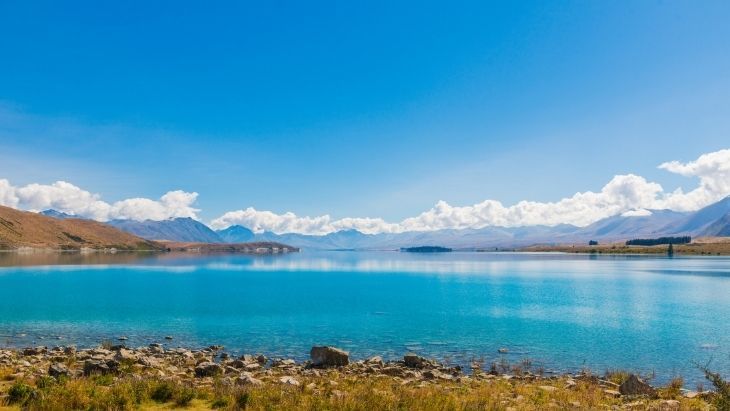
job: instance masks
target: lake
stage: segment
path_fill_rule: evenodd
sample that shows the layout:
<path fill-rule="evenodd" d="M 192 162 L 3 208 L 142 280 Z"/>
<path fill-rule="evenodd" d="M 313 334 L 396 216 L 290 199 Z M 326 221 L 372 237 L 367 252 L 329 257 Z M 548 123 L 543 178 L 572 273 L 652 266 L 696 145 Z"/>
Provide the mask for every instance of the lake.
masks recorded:
<path fill-rule="evenodd" d="M 678 258 L 512 253 L 303 252 L 276 256 L 169 254 L 64 255 L 0 253 L 0 346 L 61 345 L 92 346 L 125 335 L 132 347 L 157 342 L 194 348 L 219 343 L 232 353 L 259 353 L 305 360 L 312 345 L 329 344 L 348 350 L 356 360 L 377 354 L 393 360 L 410 351 L 466 366 L 473 360 L 519 362 L 526 358 L 548 371 L 574 372 L 586 367 L 596 372 L 620 368 L 655 374 L 657 383 L 681 374 L 689 386 L 703 379 L 694 363 L 709 364 L 714 369 L 730 375 L 730 257 Z M 506 354 L 497 353 L 503 347 L 510 351 Z"/>

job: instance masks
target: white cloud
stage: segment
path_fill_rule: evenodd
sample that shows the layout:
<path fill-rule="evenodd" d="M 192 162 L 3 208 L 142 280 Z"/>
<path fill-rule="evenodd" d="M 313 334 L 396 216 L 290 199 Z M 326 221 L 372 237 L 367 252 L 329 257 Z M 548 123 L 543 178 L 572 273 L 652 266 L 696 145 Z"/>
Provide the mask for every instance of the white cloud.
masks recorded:
<path fill-rule="evenodd" d="M 300 217 L 290 211 L 282 214 L 250 208 L 227 212 L 210 223 L 213 228 L 219 229 L 238 224 L 245 226 L 257 232 L 268 231 L 283 233 L 325 234 L 347 229 L 355 229 L 368 234 L 447 229 L 479 228 L 487 226 L 520 226 L 570 224 L 584 226 L 601 219 L 616 215 L 632 216 L 649 215 L 652 209 L 670 209 L 678 211 L 692 211 L 713 203 L 730 194 L 730 150 L 721 150 L 700 156 L 696 160 L 685 163 L 674 161 L 663 163 L 658 167 L 670 172 L 699 180 L 698 186 L 686 193 L 679 189 L 667 193 L 661 185 L 634 174 L 616 175 L 598 192 L 589 191 L 581 192 L 555 202 L 522 201 L 508 207 L 495 200 L 488 200 L 469 206 L 453 206 L 444 201 L 437 202 L 434 207 L 416 216 L 392 224 L 380 218 L 354 218 L 332 219 L 329 215 Z M 102 221 L 120 218 L 140 220 L 148 219 L 157 220 L 179 217 L 197 218 L 198 209 L 192 207 L 199 195 L 193 192 L 175 191 L 168 192 L 159 199 L 133 198 L 111 203 L 105 202 L 98 196 L 67 182 L 60 181 L 49 185 L 31 184 L 21 187 L 12 186 L 8 180 L 0 179 L 0 204 L 23 209 L 38 211 L 49 208 Z"/>
<path fill-rule="evenodd" d="M 652 211 L 645 209 L 633 209 L 635 210 L 630 210 L 625 212 L 621 214 L 621 216 L 626 217 L 638 217 L 649 216 L 653 214 Z"/>
<path fill-rule="evenodd" d="M 16 208 L 33 211 L 41 211 L 47 209 L 53 209 L 82 217 L 103 221 L 115 219 L 152 220 L 162 220 L 170 218 L 183 217 L 197 218 L 198 209 L 192 207 L 197 198 L 197 193 L 191 193 L 178 190 L 169 192 L 164 195 L 158 200 L 139 198 L 126 199 L 111 204 L 101 200 L 99 195 L 91 193 L 67 182 L 59 181 L 49 185 L 43 184 L 30 184 L 20 187 L 12 186 L 8 180 L 0 179 L 0 204 Z"/>
<path fill-rule="evenodd" d="M 236 224 L 244 225 L 258 232 L 265 231 L 313 234 L 324 234 L 344 229 L 356 229 L 366 233 L 390 233 L 408 231 L 427 231 L 443 229 L 481 228 L 487 226 L 520 226 L 570 224 L 585 226 L 603 218 L 621 214 L 634 216 L 649 215 L 651 209 L 670 209 L 678 211 L 693 211 L 717 201 L 730 194 L 730 149 L 701 155 L 697 160 L 686 163 L 674 161 L 661 164 L 659 168 L 685 176 L 700 178 L 698 187 L 686 193 L 679 189 L 666 193 L 661 185 L 634 174 L 618 175 L 613 178 L 598 192 L 580 192 L 556 202 L 522 201 L 508 207 L 495 200 L 488 200 L 469 206 L 453 206 L 444 201 L 438 201 L 432 209 L 397 223 L 389 223 L 379 218 L 347 218 L 333 221 L 328 214 L 317 217 L 300 217 L 290 212 L 281 215 L 268 211 L 259 211 L 251 207 L 243 210 L 229 212 L 212 221 L 213 228 L 223 228 Z"/>
<path fill-rule="evenodd" d="M 662 204 L 663 208 L 667 208 L 679 211 L 688 211 L 695 210 L 719 200 L 730 194 L 730 148 L 701 155 L 697 160 L 684 163 L 673 161 L 661 164 L 658 168 L 687 177 L 695 177 L 700 179 L 700 185 L 686 194 L 680 188 L 668 194 Z"/>

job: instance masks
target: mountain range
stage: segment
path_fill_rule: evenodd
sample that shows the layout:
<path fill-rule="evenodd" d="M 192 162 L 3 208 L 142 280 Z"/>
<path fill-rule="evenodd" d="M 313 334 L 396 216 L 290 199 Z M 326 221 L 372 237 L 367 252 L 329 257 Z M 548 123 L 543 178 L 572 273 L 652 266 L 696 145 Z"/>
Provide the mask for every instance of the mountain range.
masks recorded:
<path fill-rule="evenodd" d="M 513 248 L 541 244 L 571 244 L 586 243 L 590 240 L 605 242 L 614 242 L 637 238 L 676 235 L 707 236 L 730 236 L 730 196 L 718 202 L 694 212 L 679 212 L 668 210 L 650 210 L 648 215 L 619 215 L 606 218 L 584 227 L 565 224 L 555 226 L 487 227 L 476 229 L 447 229 L 435 231 L 418 231 L 398 233 L 365 234 L 356 230 L 345 230 L 323 235 L 309 235 L 293 233 L 278 234 L 271 232 L 255 233 L 246 227 L 235 225 L 222 230 L 214 231 L 202 223 L 190 218 L 179 218 L 161 221 L 112 220 L 108 224 L 146 239 L 191 242 L 224 243 L 240 243 L 254 241 L 282 243 L 306 249 L 353 249 L 386 250 L 425 245 L 435 245 L 459 249 Z M 58 218 L 67 218 L 70 216 L 48 209 L 44 214 Z"/>

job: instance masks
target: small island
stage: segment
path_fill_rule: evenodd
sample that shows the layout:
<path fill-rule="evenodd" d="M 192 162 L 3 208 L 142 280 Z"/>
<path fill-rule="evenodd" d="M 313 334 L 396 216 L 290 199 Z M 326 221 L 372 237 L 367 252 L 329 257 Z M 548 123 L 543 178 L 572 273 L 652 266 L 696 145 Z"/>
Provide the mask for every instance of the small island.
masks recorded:
<path fill-rule="evenodd" d="M 400 248 L 401 253 L 402 252 L 428 253 L 443 252 L 449 252 L 454 251 L 450 248 L 437 246 L 419 246 L 417 247 L 410 247 Z"/>

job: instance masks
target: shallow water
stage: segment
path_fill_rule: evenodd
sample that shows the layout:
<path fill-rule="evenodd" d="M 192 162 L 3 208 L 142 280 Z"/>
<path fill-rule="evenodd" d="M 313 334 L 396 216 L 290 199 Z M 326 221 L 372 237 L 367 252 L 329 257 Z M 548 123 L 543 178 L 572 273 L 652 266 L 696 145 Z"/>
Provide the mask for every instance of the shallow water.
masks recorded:
<path fill-rule="evenodd" d="M 164 336 L 174 336 L 168 345 L 194 347 L 222 344 L 231 352 L 257 352 L 305 360 L 312 344 L 330 344 L 349 350 L 355 359 L 377 354 L 396 359 L 408 350 L 467 366 L 473 358 L 516 363 L 526 358 L 547 370 L 576 371 L 586 367 L 598 372 L 621 367 L 656 375 L 658 383 L 681 374 L 690 386 L 702 379 L 693 363 L 711 362 L 710 367 L 730 375 L 730 259 L 725 257 L 663 258 L 640 256 L 602 256 L 494 253 L 304 252 L 277 256 L 143 254 L 37 255 L 0 254 L 0 346 L 67 345 L 89 346 L 124 335 L 133 346 L 163 341 Z M 509 354 L 497 354 L 499 347 L 509 348 Z"/>

